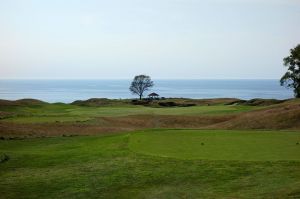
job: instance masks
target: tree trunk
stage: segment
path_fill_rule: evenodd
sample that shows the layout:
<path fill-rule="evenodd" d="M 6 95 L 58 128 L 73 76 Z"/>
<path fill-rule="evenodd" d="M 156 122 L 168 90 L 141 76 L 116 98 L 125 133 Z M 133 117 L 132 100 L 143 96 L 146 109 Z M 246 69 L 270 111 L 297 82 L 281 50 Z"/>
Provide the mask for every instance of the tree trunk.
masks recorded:
<path fill-rule="evenodd" d="M 139 96 L 140 100 L 142 99 L 142 95 Z"/>

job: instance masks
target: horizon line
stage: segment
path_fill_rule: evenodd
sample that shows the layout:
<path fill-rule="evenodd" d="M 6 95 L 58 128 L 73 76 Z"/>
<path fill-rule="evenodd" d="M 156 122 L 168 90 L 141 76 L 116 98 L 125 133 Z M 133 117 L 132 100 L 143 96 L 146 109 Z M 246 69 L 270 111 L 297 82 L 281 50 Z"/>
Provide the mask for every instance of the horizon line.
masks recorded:
<path fill-rule="evenodd" d="M 101 78 L 103 79 L 97 78 L 0 78 L 0 82 L 2 80 L 131 80 L 134 78 Z M 150 78 L 153 80 L 278 80 L 278 82 L 280 78 Z"/>

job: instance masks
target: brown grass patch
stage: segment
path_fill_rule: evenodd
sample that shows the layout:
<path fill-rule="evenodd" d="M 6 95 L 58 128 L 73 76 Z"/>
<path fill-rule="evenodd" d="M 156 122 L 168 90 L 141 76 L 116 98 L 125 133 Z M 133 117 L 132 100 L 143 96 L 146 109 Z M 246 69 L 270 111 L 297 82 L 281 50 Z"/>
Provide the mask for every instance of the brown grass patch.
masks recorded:
<path fill-rule="evenodd" d="M 239 116 L 228 121 L 222 123 L 216 124 L 211 126 L 211 128 L 238 129 L 285 129 L 300 130 L 300 105 L 299 100 L 293 100 L 281 104 L 272 106 L 267 109 L 258 110 L 245 113 L 239 114 Z"/>

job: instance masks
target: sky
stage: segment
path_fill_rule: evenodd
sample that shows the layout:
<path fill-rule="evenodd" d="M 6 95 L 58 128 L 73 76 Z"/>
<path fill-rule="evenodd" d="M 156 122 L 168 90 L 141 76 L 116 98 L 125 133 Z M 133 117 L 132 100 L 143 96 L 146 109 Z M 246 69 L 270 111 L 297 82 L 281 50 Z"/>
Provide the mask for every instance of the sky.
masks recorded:
<path fill-rule="evenodd" d="M 283 67 L 282 59 L 289 54 L 289 50 L 300 43 L 300 0 L 294 0 L 42 0 L 0 0 L 0 79 L 131 79 L 134 75 L 145 74 L 157 79 L 279 79 L 287 68 Z"/>

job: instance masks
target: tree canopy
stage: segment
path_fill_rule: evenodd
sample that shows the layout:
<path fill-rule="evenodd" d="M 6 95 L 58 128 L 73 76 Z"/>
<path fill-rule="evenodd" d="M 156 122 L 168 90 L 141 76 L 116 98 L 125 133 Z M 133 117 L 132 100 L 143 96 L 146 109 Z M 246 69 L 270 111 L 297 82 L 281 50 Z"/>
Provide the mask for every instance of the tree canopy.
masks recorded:
<path fill-rule="evenodd" d="M 284 58 L 283 61 L 285 66 L 289 68 L 288 69 L 286 73 L 284 74 L 280 80 L 280 84 L 288 88 L 292 88 L 294 92 L 295 96 L 295 97 L 299 98 L 300 96 L 300 45 L 299 43 L 296 47 L 290 50 L 290 54 L 289 56 Z"/>
<path fill-rule="evenodd" d="M 141 101 L 144 92 L 150 89 L 154 84 L 150 77 L 146 75 L 136 75 L 131 83 L 129 90 L 134 94 L 138 95 Z"/>

